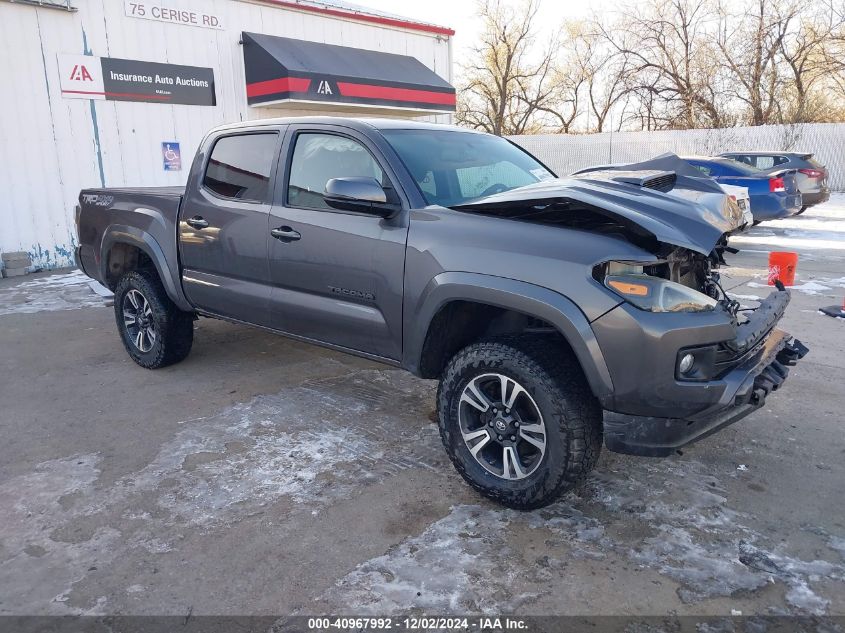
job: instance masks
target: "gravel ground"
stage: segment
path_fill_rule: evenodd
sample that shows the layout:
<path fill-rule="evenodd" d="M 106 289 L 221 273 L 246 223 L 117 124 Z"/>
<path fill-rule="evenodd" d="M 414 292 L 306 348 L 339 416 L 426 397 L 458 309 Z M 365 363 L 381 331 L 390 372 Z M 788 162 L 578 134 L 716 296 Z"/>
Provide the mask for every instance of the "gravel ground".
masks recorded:
<path fill-rule="evenodd" d="M 845 446 L 841 416 L 845 408 L 845 321 L 820 315 L 818 307 L 842 302 L 845 291 L 845 196 L 796 218 L 763 224 L 733 241 L 741 249 L 723 279 L 743 304 L 764 296 L 767 250 L 799 250 L 799 278 L 783 326 L 812 348 L 763 410 L 674 457 L 657 460 L 604 453 L 586 488 L 541 511 L 520 514 L 485 502 L 463 483 L 446 460 L 432 418 L 435 384 L 366 361 L 294 342 L 254 329 L 206 319 L 197 322 L 193 352 L 183 364 L 150 373 L 134 365 L 121 348 L 111 310 L 77 270 L 0 280 L 0 614 L 292 614 L 484 613 L 608 615 L 845 614 Z"/>

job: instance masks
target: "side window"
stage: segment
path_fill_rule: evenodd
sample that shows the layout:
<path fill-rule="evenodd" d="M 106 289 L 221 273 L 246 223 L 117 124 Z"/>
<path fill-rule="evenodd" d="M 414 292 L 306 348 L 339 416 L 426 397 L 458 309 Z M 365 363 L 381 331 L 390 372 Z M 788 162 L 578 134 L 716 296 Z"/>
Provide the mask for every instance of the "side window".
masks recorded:
<path fill-rule="evenodd" d="M 756 156 L 753 165 L 754 166 L 759 169 L 764 170 L 772 168 L 774 165 L 779 164 L 776 160 L 777 157 L 769 156 Z"/>
<path fill-rule="evenodd" d="M 263 201 L 267 199 L 271 170 L 277 146 L 277 133 L 262 133 L 221 137 L 217 140 L 212 150 L 203 180 L 203 186 L 220 196 L 241 200 Z"/>
<path fill-rule="evenodd" d="M 385 179 L 384 173 L 368 150 L 356 141 L 336 135 L 316 133 L 302 133 L 297 136 L 291 163 L 288 190 L 288 202 L 290 206 L 320 209 L 330 209 L 323 197 L 326 183 L 332 178 L 349 177 L 372 177 L 384 185 Z"/>
<path fill-rule="evenodd" d="M 706 176 L 710 176 L 711 174 L 711 170 L 708 166 L 692 163 L 692 165 Z"/>

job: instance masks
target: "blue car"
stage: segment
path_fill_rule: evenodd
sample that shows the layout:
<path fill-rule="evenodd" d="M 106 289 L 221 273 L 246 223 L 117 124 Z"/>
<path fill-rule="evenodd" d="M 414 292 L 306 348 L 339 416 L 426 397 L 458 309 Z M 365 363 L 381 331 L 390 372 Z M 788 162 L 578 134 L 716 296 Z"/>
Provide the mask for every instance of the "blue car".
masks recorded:
<path fill-rule="evenodd" d="M 747 188 L 750 198 L 751 210 L 755 223 L 762 221 L 787 217 L 800 212 L 802 205 L 802 196 L 798 187 L 796 170 L 792 169 L 765 172 L 761 170 L 728 158 L 712 157 L 693 157 L 683 157 L 683 159 L 711 178 L 722 184 L 733 185 Z"/>

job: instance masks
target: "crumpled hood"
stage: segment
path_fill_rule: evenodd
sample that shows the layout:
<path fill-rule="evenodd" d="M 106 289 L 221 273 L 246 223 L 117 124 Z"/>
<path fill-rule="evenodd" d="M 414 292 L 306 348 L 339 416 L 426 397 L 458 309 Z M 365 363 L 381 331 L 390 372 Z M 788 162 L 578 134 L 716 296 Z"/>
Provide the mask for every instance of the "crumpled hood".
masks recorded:
<path fill-rule="evenodd" d="M 620 224 L 635 227 L 660 242 L 689 249 L 706 255 L 710 254 L 725 234 L 737 228 L 741 219 L 730 206 L 730 199 L 712 179 L 689 177 L 654 168 L 645 173 L 620 166 L 575 177 L 548 180 L 485 197 L 453 208 L 476 212 L 495 211 L 499 214 L 513 208 L 512 218 L 530 220 L 522 211 L 554 207 L 564 219 L 568 209 L 588 210 L 617 220 Z M 648 188 L 649 180 L 661 183 L 663 191 Z"/>

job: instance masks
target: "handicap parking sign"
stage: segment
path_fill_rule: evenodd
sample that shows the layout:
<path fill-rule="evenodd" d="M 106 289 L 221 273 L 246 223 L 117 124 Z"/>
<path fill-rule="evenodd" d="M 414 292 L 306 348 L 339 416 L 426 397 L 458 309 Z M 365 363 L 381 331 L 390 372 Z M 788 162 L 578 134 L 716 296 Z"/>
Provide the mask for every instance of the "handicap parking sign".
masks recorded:
<path fill-rule="evenodd" d="M 162 142 L 162 147 L 163 167 L 165 171 L 181 171 L 181 159 L 180 146 L 178 142 Z"/>

